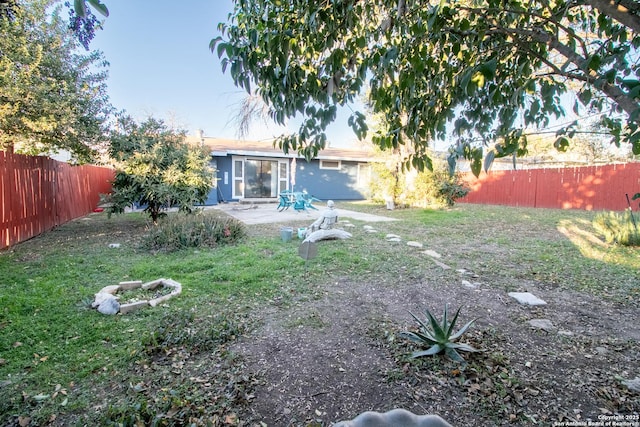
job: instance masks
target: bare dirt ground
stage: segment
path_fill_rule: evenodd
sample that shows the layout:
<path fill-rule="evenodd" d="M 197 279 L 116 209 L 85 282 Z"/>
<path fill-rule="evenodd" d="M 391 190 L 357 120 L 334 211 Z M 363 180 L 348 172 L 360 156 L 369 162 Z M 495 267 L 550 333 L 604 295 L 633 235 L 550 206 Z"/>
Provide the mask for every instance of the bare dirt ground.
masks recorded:
<path fill-rule="evenodd" d="M 419 414 L 436 413 L 456 426 L 477 425 L 547 425 L 563 421 L 598 420 L 598 415 L 615 413 L 639 414 L 640 398 L 620 383 L 620 378 L 637 373 L 640 359 L 636 344 L 640 337 L 638 322 L 625 322 L 625 329 L 620 329 L 621 319 L 637 319 L 637 309 L 618 307 L 587 296 L 539 289 L 551 303 L 543 308 L 524 307 L 501 292 L 481 286 L 477 289 L 407 282 L 392 285 L 381 283 L 354 283 L 344 281 L 322 289 L 317 299 L 299 303 L 288 311 L 272 309 L 264 314 L 264 327 L 235 345 L 235 350 L 246 358 L 248 369 L 262 379 L 247 415 L 272 426 L 327 425 L 338 420 L 349 419 L 366 410 L 386 411 L 400 406 Z M 465 356 L 469 363 L 463 367 L 440 358 L 427 360 L 423 366 L 409 364 L 405 355 L 410 349 L 394 337 L 398 326 L 411 327 L 407 306 L 417 312 L 422 307 L 443 307 L 446 302 L 464 306 L 464 321 L 479 317 L 467 341 L 485 352 Z M 534 329 L 524 322 L 534 318 L 547 318 L 560 328 L 549 332 Z"/>

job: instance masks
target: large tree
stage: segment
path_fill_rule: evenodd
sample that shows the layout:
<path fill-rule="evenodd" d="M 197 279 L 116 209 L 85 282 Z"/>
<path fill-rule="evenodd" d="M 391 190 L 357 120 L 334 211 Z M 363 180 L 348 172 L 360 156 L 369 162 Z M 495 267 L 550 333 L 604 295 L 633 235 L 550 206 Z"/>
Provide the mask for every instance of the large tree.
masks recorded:
<path fill-rule="evenodd" d="M 109 153 L 116 171 L 111 198 L 110 213 L 122 213 L 126 208 L 136 204 L 141 205 L 155 223 L 164 210 L 176 206 L 182 211 L 191 212 L 195 204 L 204 203 L 213 185 L 213 172 L 209 165 L 209 155 L 200 147 L 192 146 L 185 143 L 185 132 L 168 128 L 162 121 L 151 118 L 139 124 L 128 116 L 119 118 L 117 130 L 112 131 Z"/>
<path fill-rule="evenodd" d="M 277 142 L 285 152 L 294 148 L 311 158 L 326 144 L 325 128 L 335 119 L 338 106 L 350 103 L 368 86 L 368 103 L 374 113 L 381 113 L 385 120 L 371 139 L 383 149 L 409 144 L 413 146 L 408 163 L 420 169 L 431 164 L 426 148 L 433 139 L 446 139 L 451 130 L 456 140 L 452 148 L 452 160 L 459 156 L 472 160 L 473 172 L 479 174 L 484 156 L 488 166 L 494 158 L 526 153 L 526 129 L 548 126 L 550 119 L 562 117 L 568 99 L 562 96 L 570 90 L 576 92 L 575 112 L 610 111 L 602 122 L 609 128 L 617 145 L 623 140 L 631 144 L 635 154 L 640 153 L 639 104 L 640 87 L 637 49 L 640 44 L 640 3 L 633 0 L 471 0 L 451 1 L 397 0 L 235 0 L 235 8 L 227 23 L 218 24 L 221 36 L 214 39 L 209 47 L 221 57 L 222 65 L 238 86 L 258 93 L 269 107 L 272 119 L 281 124 L 295 116 L 303 121 L 296 135 L 283 135 Z M 358 136 L 363 138 L 368 130 L 364 114 L 355 110 L 348 121 Z M 560 133 L 556 148 L 564 149 L 571 136 Z"/>
<path fill-rule="evenodd" d="M 69 150 L 79 162 L 91 160 L 97 146 L 105 141 L 106 122 L 112 110 L 106 92 L 106 62 L 100 52 L 78 53 L 79 44 L 74 34 L 68 27 L 68 23 L 60 15 L 61 7 L 55 7 L 56 1 L 35 0 L 28 2 L 16 2 L 10 13 L 0 13 L 0 148 L 15 147 L 18 151 L 33 154 L 62 150 Z"/>

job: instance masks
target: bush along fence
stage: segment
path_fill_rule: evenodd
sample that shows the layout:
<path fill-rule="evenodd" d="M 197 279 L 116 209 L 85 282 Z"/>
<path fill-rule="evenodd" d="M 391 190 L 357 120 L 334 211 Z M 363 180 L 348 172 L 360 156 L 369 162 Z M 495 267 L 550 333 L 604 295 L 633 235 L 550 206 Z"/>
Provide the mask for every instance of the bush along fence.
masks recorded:
<path fill-rule="evenodd" d="M 0 151 L 0 250 L 40 234 L 68 221 L 88 214 L 96 208 L 102 194 L 111 192 L 111 182 L 114 177 L 114 171 L 108 168 L 89 165 L 74 166 L 45 157 L 37 156 L 29 156 Z"/>
<path fill-rule="evenodd" d="M 630 198 L 635 194 L 640 192 L 640 163 L 627 163 L 596 166 L 589 166 L 566 168 L 554 168 L 515 170 L 501 170 L 482 173 L 478 179 L 470 173 L 463 175 L 463 180 L 471 189 L 467 196 L 457 201 L 463 203 L 493 204 L 513 206 L 568 209 L 621 211 L 628 208 L 626 193 Z M 633 211 L 638 210 L 638 201 L 630 201 Z"/>

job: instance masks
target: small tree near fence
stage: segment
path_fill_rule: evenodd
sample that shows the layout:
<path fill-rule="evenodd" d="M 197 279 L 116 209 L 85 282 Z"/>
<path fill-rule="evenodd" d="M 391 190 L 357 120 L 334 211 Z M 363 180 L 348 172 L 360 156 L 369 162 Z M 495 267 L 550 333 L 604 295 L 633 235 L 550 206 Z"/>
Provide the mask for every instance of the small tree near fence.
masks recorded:
<path fill-rule="evenodd" d="M 116 169 L 116 174 L 113 183 L 113 192 L 109 198 L 111 205 L 108 213 L 123 213 L 126 207 L 137 204 L 143 207 L 155 224 L 165 208 L 177 207 L 182 211 L 191 212 L 195 204 L 204 202 L 213 185 L 213 171 L 209 166 L 207 153 L 199 147 L 192 146 L 184 142 L 185 132 L 170 129 L 160 120 L 150 118 L 138 125 L 131 117 L 124 117 L 119 120 L 118 129 L 111 134 L 110 156 Z"/>
<path fill-rule="evenodd" d="M 418 174 L 414 181 L 412 194 L 410 198 L 412 206 L 452 207 L 457 199 L 461 198 L 467 195 L 470 190 L 462 181 L 458 173 L 451 175 L 447 167 L 441 164 L 440 165 L 434 164 L 433 171 L 426 171 Z"/>
<path fill-rule="evenodd" d="M 395 205 L 405 205 L 421 207 L 450 207 L 454 205 L 456 200 L 467 195 L 469 189 L 460 178 L 458 174 L 450 175 L 447 167 L 441 162 L 436 161 L 433 165 L 433 170 L 427 170 L 420 172 L 413 170 L 403 170 L 399 161 L 395 163 L 395 167 L 390 163 L 373 164 L 373 169 L 378 179 L 372 180 L 371 187 L 372 200 L 382 202 L 393 200 Z"/>

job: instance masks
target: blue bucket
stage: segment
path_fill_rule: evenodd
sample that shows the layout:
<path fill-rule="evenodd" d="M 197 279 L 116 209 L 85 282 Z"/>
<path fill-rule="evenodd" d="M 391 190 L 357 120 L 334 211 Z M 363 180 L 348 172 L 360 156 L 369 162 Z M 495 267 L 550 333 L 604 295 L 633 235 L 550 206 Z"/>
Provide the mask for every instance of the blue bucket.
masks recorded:
<path fill-rule="evenodd" d="M 298 228 L 298 233 L 297 231 L 298 239 L 304 239 L 306 234 L 307 228 L 305 227 L 301 228 Z"/>
<path fill-rule="evenodd" d="M 281 238 L 284 243 L 289 242 L 292 240 L 293 232 L 293 228 L 291 227 L 282 227 L 280 231 Z"/>

